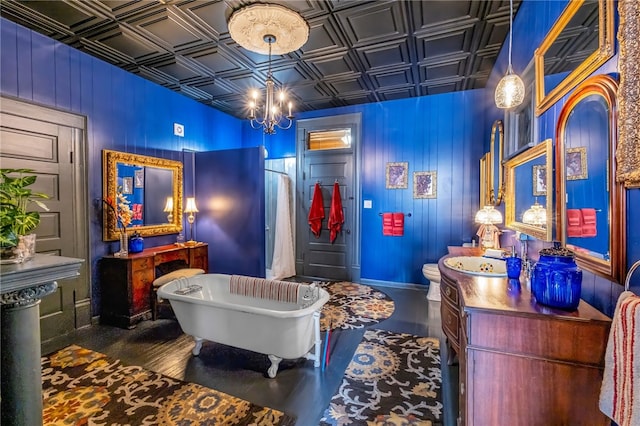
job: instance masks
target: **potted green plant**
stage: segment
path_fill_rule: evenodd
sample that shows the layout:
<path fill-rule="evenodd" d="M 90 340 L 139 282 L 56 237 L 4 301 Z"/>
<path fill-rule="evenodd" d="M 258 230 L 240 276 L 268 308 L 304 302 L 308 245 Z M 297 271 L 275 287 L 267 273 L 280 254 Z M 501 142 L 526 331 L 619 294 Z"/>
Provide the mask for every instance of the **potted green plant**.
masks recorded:
<path fill-rule="evenodd" d="M 30 204 L 34 203 L 48 212 L 47 206 L 40 200 L 49 198 L 47 194 L 34 192 L 30 187 L 36 180 L 37 176 L 32 174 L 34 171 L 30 169 L 0 169 L 0 257 L 4 261 L 18 263 L 30 259 L 35 252 L 35 236 L 32 232 L 40 222 L 40 214 L 36 211 L 29 211 Z"/>

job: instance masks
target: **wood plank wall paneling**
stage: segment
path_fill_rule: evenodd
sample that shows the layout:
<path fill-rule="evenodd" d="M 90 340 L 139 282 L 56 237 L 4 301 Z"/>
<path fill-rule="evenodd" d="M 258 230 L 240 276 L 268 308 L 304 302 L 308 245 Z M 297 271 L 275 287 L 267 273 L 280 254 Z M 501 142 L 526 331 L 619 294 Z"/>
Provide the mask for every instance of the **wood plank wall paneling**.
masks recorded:
<path fill-rule="evenodd" d="M 372 199 L 373 209 L 360 209 L 362 228 L 361 251 L 361 276 L 365 279 L 401 283 L 426 283 L 421 271 L 423 263 L 434 262 L 446 253 L 448 245 L 459 245 L 470 240 L 478 228 L 472 221 L 479 204 L 479 161 L 489 134 L 485 124 L 487 120 L 485 91 L 478 90 L 346 107 L 300 114 L 298 118 L 310 118 L 361 112 L 363 127 L 361 146 L 361 200 Z M 437 199 L 413 199 L 413 173 L 417 171 L 437 171 Z M 405 217 L 405 233 L 403 237 L 382 236 L 380 213 L 391 211 L 411 213 L 412 217 Z M 409 162 L 408 189 L 386 189 L 386 163 Z M 273 152 L 295 152 L 295 134 L 283 132 L 277 149 L 269 151 L 271 159 Z M 260 144 L 262 137 L 254 130 L 253 143 Z"/>
<path fill-rule="evenodd" d="M 99 314 L 99 281 L 96 264 L 99 258 L 113 250 L 112 244 L 101 241 L 102 149 L 110 149 L 181 160 L 180 152 L 183 148 L 197 150 L 211 150 L 241 147 L 242 126 L 240 120 L 201 104 L 58 42 L 0 17 L 0 46 L 2 53 L 0 64 L 0 91 L 3 95 L 87 116 L 87 155 L 90 209 L 90 236 L 92 275 L 92 308 L 94 316 Z M 148 238 L 147 245 L 158 245 L 173 241 L 175 236 Z M 185 138 L 180 138 L 173 135 L 173 122 L 185 125 Z"/>

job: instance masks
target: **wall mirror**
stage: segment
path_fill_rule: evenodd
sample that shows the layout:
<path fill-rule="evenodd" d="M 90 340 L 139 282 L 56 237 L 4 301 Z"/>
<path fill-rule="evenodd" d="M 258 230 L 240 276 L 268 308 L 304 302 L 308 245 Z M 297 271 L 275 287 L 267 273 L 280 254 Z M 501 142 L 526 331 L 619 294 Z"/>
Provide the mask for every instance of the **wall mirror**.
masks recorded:
<path fill-rule="evenodd" d="M 129 228 L 138 232 L 143 236 L 153 236 L 180 232 L 182 228 L 182 205 L 183 167 L 182 162 L 140 155 L 107 150 L 103 150 L 103 198 L 109 198 L 115 200 L 117 192 L 121 192 L 123 196 L 128 199 L 133 218 Z M 103 240 L 108 241 L 117 240 L 119 224 L 116 217 L 109 208 L 103 208 Z"/>
<path fill-rule="evenodd" d="M 614 35 L 613 22 L 613 0 L 571 0 L 535 53 L 536 99 L 536 115 L 540 115 L 567 93 L 581 81 L 591 74 L 613 55 L 613 39 Z"/>
<path fill-rule="evenodd" d="M 486 152 L 480 160 L 480 209 L 484 206 L 489 205 L 490 201 L 489 193 L 490 195 L 489 178 L 490 171 L 491 157 L 490 152 Z"/>
<path fill-rule="evenodd" d="M 505 182 L 505 226 L 510 229 L 516 230 L 541 240 L 548 241 L 552 240 L 552 230 L 553 204 L 552 200 L 553 164 L 552 139 L 548 139 L 511 158 L 504 164 Z M 546 214 L 543 222 L 534 224 L 523 221 L 524 213 L 536 205 L 540 206 Z"/>
<path fill-rule="evenodd" d="M 557 239 L 576 252 L 576 262 L 583 268 L 615 281 L 623 280 L 626 244 L 625 239 L 625 195 L 623 185 L 615 181 L 616 164 L 614 160 L 617 140 L 617 82 L 608 76 L 600 75 L 585 80 L 568 99 L 560 113 L 558 121 L 556 155 L 558 173 L 556 177 L 557 221 Z"/>
<path fill-rule="evenodd" d="M 523 72 L 521 76 L 525 86 L 525 97 L 523 101 L 519 106 L 505 110 L 504 125 L 505 142 L 504 145 L 504 156 L 503 160 L 510 158 L 515 155 L 534 145 L 539 139 L 537 121 L 535 114 L 535 95 L 534 60 L 532 59 Z"/>
<path fill-rule="evenodd" d="M 489 205 L 498 206 L 502 203 L 504 195 L 503 169 L 504 143 L 504 129 L 502 120 L 497 120 L 493 123 L 491 131 L 490 150 L 485 160 L 488 167 L 486 174 L 487 186 L 485 205 Z"/>

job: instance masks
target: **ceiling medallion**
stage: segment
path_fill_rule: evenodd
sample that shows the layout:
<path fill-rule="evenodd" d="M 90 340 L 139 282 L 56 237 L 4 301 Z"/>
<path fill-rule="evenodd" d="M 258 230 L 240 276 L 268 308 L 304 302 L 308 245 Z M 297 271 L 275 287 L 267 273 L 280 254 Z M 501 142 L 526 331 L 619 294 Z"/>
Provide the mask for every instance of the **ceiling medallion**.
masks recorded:
<path fill-rule="evenodd" d="M 285 130 L 291 128 L 294 118 L 292 113 L 293 103 L 287 100 L 287 96 L 284 89 L 280 88 L 279 92 L 276 96 L 276 87 L 271 68 L 271 54 L 283 55 L 299 49 L 307 41 L 309 33 L 309 26 L 299 14 L 280 5 L 254 3 L 237 10 L 231 15 L 228 26 L 232 39 L 245 49 L 262 54 L 268 54 L 268 69 L 264 92 L 264 100 L 260 101 L 260 91 L 252 89 L 248 105 L 250 125 L 255 129 L 263 129 L 265 134 L 275 134 L 277 129 Z"/>
<path fill-rule="evenodd" d="M 309 35 L 309 27 L 306 21 L 296 12 L 278 4 L 270 4 L 254 3 L 237 10 L 230 17 L 228 27 L 232 39 L 245 49 L 262 54 L 268 54 L 270 49 L 272 54 L 281 55 L 297 50 L 305 44 Z M 265 35 L 271 35 L 276 40 L 270 45 L 265 39 Z"/>

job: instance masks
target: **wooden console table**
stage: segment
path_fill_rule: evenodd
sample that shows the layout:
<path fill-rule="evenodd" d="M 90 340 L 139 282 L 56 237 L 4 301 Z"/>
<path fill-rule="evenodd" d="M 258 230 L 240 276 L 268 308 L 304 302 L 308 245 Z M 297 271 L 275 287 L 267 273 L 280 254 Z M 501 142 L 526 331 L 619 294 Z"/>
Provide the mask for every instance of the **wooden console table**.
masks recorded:
<path fill-rule="evenodd" d="M 100 264 L 101 300 L 101 322 L 107 324 L 125 328 L 133 328 L 135 324 L 143 320 L 150 319 L 152 315 L 151 309 L 152 283 L 157 278 L 156 267 L 176 261 L 183 263 L 185 267 L 200 268 L 208 272 L 208 243 L 199 243 L 193 246 L 168 245 L 149 248 L 139 253 L 131 254 L 127 257 L 116 257 L 112 255 L 103 257 Z"/>
<path fill-rule="evenodd" d="M 493 425 L 526 426 L 572 424 L 607 425 L 611 422 L 598 409 L 599 392 L 603 374 L 604 356 L 611 320 L 582 300 L 576 311 L 569 312 L 538 305 L 524 282 L 518 289 L 510 287 L 506 278 L 473 276 L 444 267 L 444 256 L 439 262 L 441 277 L 441 311 L 443 326 L 449 348 L 457 353 L 459 361 L 459 425 Z M 477 252 L 450 250 L 451 255 L 478 255 Z"/>

